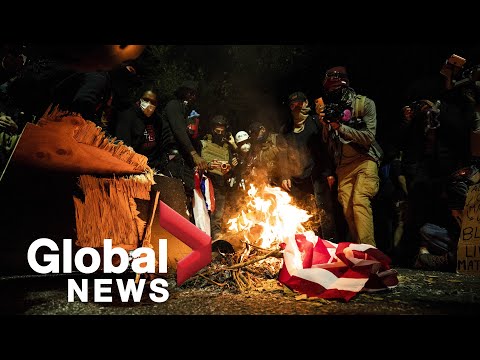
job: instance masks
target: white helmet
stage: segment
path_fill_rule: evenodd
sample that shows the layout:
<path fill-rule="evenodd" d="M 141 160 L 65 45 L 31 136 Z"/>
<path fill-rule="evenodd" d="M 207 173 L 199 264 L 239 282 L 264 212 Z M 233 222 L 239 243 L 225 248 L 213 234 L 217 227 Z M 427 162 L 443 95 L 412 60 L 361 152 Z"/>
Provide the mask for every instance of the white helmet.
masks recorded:
<path fill-rule="evenodd" d="M 244 141 L 249 139 L 249 136 L 247 132 L 245 131 L 239 131 L 235 136 L 235 141 L 237 144 Z"/>

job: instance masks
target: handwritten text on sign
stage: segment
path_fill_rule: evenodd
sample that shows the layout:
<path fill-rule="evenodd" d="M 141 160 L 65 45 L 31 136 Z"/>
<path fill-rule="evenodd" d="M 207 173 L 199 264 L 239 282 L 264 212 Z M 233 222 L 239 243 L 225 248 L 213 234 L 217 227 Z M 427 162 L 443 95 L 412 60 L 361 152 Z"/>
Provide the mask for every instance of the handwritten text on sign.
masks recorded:
<path fill-rule="evenodd" d="M 457 252 L 457 273 L 467 273 L 480 275 L 480 184 L 478 184 L 470 187 L 467 196 L 463 214 L 462 227 Z"/>

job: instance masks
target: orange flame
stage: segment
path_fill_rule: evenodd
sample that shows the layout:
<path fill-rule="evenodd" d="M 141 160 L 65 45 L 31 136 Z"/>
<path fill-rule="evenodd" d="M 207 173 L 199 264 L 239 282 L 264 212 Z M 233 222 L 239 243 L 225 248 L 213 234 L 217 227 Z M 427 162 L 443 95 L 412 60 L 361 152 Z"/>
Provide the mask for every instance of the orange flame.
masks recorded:
<path fill-rule="evenodd" d="M 312 217 L 307 211 L 297 207 L 291 203 L 292 199 L 290 195 L 279 187 L 266 186 L 261 190 L 250 183 L 250 188 L 247 193 L 248 197 L 246 205 L 237 216 L 228 220 L 228 231 L 235 233 L 242 232 L 246 242 L 264 248 L 269 248 L 287 240 L 297 234 L 306 232 L 306 228 L 301 224 L 307 221 Z"/>

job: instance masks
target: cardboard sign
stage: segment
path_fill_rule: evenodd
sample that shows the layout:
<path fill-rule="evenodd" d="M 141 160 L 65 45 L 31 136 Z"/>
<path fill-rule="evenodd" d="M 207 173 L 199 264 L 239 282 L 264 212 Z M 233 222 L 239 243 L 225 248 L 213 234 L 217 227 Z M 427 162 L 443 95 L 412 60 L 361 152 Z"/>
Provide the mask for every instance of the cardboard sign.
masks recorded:
<path fill-rule="evenodd" d="M 457 253 L 457 273 L 480 275 L 480 184 L 477 184 L 470 187 L 467 196 L 463 214 L 462 227 L 458 244 Z"/>

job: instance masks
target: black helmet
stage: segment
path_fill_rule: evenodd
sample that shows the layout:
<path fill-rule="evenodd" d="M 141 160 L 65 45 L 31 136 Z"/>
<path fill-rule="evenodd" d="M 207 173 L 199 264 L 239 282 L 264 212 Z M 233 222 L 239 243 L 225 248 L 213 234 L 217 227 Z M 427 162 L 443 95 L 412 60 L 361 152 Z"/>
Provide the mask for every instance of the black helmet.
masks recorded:
<path fill-rule="evenodd" d="M 265 126 L 260 122 L 254 122 L 250 124 L 248 128 L 248 133 L 251 135 L 259 132 L 262 127 L 265 128 Z"/>
<path fill-rule="evenodd" d="M 221 115 L 217 115 L 213 117 L 211 121 L 213 127 L 214 126 L 219 125 L 223 125 L 226 127 L 228 127 L 228 122 L 225 116 Z"/>

